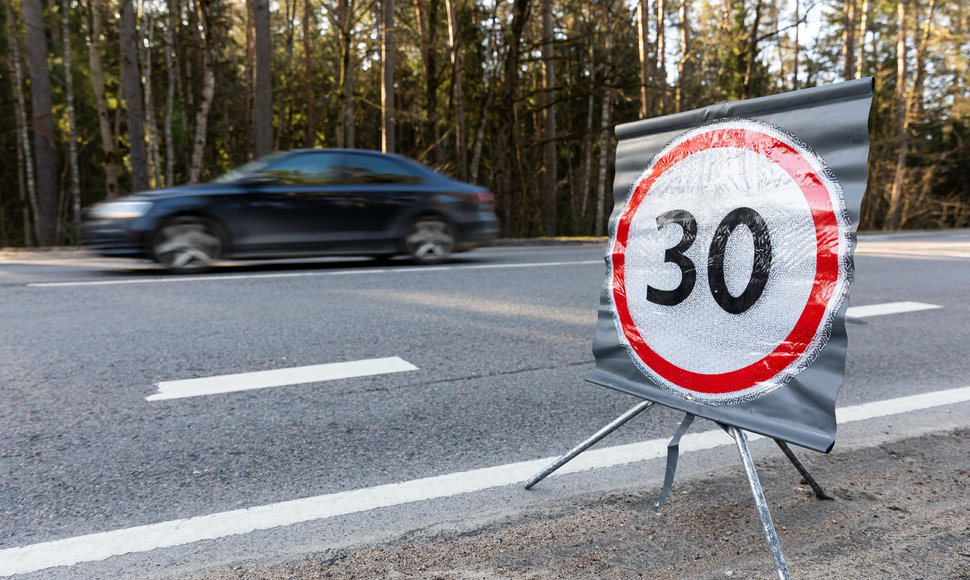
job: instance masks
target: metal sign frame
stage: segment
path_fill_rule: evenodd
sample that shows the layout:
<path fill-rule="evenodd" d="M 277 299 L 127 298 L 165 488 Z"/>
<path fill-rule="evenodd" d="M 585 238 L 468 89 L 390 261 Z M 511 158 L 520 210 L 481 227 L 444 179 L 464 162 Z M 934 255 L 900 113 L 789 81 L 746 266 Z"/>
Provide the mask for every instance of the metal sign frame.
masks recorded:
<path fill-rule="evenodd" d="M 746 474 L 768 546 L 772 555 L 777 574 L 780 580 L 790 580 L 790 574 L 760 481 L 757 474 L 744 431 L 734 426 L 720 425 L 735 442 Z M 643 400 L 563 455 L 528 481 L 524 487 L 528 490 L 607 436 L 614 432 L 635 417 L 654 407 L 655 403 L 648 400 Z M 834 500 L 826 492 L 785 442 L 779 439 L 773 439 L 787 458 L 811 487 L 818 500 Z M 676 465 L 676 454 L 668 456 L 668 468 L 665 478 L 664 488 L 656 505 L 659 509 L 670 488 Z M 677 441 L 683 433 L 679 430 L 673 439 Z M 672 470 L 670 457 L 674 458 Z"/>

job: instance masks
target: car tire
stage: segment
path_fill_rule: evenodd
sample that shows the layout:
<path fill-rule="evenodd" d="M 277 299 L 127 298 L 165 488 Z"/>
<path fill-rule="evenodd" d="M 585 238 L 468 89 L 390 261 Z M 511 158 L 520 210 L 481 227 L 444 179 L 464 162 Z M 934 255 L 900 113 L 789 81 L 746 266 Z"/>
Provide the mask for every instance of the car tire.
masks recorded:
<path fill-rule="evenodd" d="M 455 250 L 457 239 L 454 228 L 442 218 L 435 216 L 423 216 L 410 223 L 405 232 L 403 241 L 405 250 L 413 263 L 422 265 L 443 263 L 447 261 Z"/>
<path fill-rule="evenodd" d="M 214 262 L 222 254 L 223 240 L 218 229 L 209 221 L 196 217 L 181 217 L 166 221 L 153 237 L 152 249 L 155 260 L 172 273 L 196 273 L 209 270 Z"/>

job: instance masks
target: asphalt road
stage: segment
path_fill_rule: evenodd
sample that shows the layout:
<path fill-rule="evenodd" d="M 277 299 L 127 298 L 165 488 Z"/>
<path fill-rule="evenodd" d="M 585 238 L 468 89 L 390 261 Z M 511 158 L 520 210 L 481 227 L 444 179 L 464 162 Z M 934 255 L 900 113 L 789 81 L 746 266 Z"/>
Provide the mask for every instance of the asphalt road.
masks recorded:
<path fill-rule="evenodd" d="M 0 252 L 0 567 L 33 545 L 49 556 L 66 545 L 45 543 L 277 504 L 429 478 L 437 484 L 454 474 L 556 456 L 636 403 L 634 398 L 583 382 L 594 364 L 590 348 L 603 269 L 602 244 L 487 248 L 466 254 L 449 266 L 432 268 L 345 259 L 224 265 L 208 276 L 172 277 L 139 262 L 103 260 L 68 252 Z M 970 231 L 861 237 L 850 307 L 910 301 L 941 308 L 850 320 L 846 382 L 839 399 L 839 408 L 968 387 L 970 331 Z M 41 565 L 32 577 L 139 577 L 196 572 L 245 559 L 291 558 L 314 548 L 368 543 L 430 526 L 472 526 L 575 493 L 633 485 L 642 475 L 642 463 L 554 478 L 538 494 L 503 485 L 440 499 L 383 504 L 250 533 L 234 528 L 218 539 L 164 544 L 69 566 Z M 147 400 L 165 383 L 180 380 L 395 357 L 417 368 L 388 374 L 166 400 Z M 970 406 L 961 402 L 943 418 L 900 414 L 851 427 L 836 445 L 866 444 L 883 437 L 970 425 Z M 675 412 L 656 410 L 618 430 L 603 445 L 614 446 L 670 437 L 680 419 Z M 687 478 L 722 461 L 714 458 L 678 475 Z"/>

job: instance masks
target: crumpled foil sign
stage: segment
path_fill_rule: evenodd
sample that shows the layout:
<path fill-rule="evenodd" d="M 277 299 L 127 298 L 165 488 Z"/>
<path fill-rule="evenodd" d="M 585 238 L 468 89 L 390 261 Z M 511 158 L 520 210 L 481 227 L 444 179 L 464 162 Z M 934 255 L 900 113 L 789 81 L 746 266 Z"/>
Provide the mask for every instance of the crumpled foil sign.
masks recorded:
<path fill-rule="evenodd" d="M 865 190 L 869 144 L 867 126 L 872 96 L 871 78 L 762 98 L 721 104 L 694 111 L 619 126 L 610 239 L 605 258 L 606 269 L 593 348 L 597 367 L 588 380 L 696 415 L 820 451 L 829 451 L 835 442 L 835 400 L 843 382 L 847 342 L 844 317 L 854 270 L 853 252 L 861 202 Z"/>

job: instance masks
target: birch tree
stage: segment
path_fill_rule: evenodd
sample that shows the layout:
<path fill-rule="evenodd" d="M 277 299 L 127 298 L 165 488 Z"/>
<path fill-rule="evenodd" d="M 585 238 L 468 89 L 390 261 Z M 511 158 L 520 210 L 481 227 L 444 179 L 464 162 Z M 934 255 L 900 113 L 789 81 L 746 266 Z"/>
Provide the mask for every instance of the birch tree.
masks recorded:
<path fill-rule="evenodd" d="M 39 215 L 34 168 L 34 159 L 31 151 L 30 124 L 27 116 L 20 48 L 20 40 L 16 30 L 16 20 L 11 4 L 12 0 L 8 0 L 5 4 L 8 41 L 11 57 L 8 62 L 13 78 L 14 101 L 17 127 L 18 179 L 21 194 L 23 234 L 26 246 L 33 246 L 33 239 L 40 239 L 39 226 L 35 216 Z"/>
<path fill-rule="evenodd" d="M 63 60 L 64 67 L 66 108 L 68 124 L 68 158 L 70 170 L 69 187 L 70 192 L 73 222 L 73 232 L 75 240 L 81 223 L 81 196 L 77 144 L 77 131 L 74 104 L 75 98 L 74 91 L 71 46 L 70 5 L 69 0 L 62 0 L 61 8 L 62 12 Z"/>
<path fill-rule="evenodd" d="M 209 25 L 201 2 L 195 2 L 199 25 L 199 33 L 196 37 L 198 44 L 197 49 L 202 58 L 202 81 L 201 100 L 195 115 L 193 146 L 189 172 L 189 183 L 198 183 L 201 175 L 207 138 L 208 116 L 214 94 L 215 84 L 215 75 L 213 70 L 214 50 L 211 40 Z"/>
<path fill-rule="evenodd" d="M 42 246 L 53 246 L 60 242 L 57 236 L 59 221 L 59 191 L 57 161 L 53 116 L 53 105 L 48 60 L 48 48 L 40 0 L 21 0 L 26 32 L 26 52 L 30 83 L 34 156 L 36 170 L 37 206 L 34 218 L 37 228 L 38 243 Z"/>
<path fill-rule="evenodd" d="M 153 90 L 152 57 L 151 53 L 154 40 L 154 29 L 151 12 L 145 5 L 144 0 L 140 0 L 140 11 L 142 15 L 142 22 L 138 29 L 140 68 L 143 74 L 144 113 L 147 137 L 148 164 L 150 179 L 150 186 L 154 188 L 161 187 L 161 159 L 159 143 L 157 119 L 155 113 Z"/>
<path fill-rule="evenodd" d="M 381 87 L 381 150 L 386 153 L 395 153 L 395 114 L 394 91 L 394 54 L 395 50 L 394 31 L 394 23 L 395 0 L 382 0 L 382 28 L 381 63 L 382 78 Z"/>
<path fill-rule="evenodd" d="M 118 141 L 111 126 L 105 90 L 105 83 L 102 65 L 101 49 L 102 43 L 102 24 L 103 14 L 101 4 L 98 0 L 91 0 L 89 4 L 89 29 L 88 60 L 93 94 L 98 117 L 100 136 L 105 158 L 104 162 L 106 197 L 110 199 L 117 197 L 119 190 L 119 160 Z"/>
<path fill-rule="evenodd" d="M 462 180 L 468 179 L 467 143 L 464 104 L 464 98 L 461 81 L 462 73 L 462 67 L 461 50 L 458 39 L 459 35 L 457 17 L 455 9 L 455 0 L 446 0 L 446 6 L 448 22 L 449 45 L 452 68 L 452 89 L 456 134 L 456 155 L 458 170 L 458 178 Z"/>

